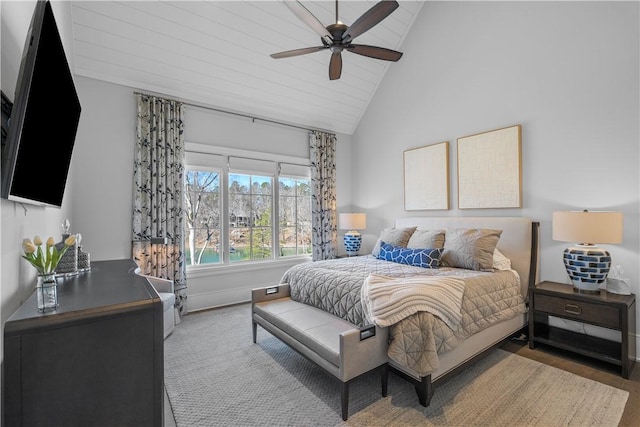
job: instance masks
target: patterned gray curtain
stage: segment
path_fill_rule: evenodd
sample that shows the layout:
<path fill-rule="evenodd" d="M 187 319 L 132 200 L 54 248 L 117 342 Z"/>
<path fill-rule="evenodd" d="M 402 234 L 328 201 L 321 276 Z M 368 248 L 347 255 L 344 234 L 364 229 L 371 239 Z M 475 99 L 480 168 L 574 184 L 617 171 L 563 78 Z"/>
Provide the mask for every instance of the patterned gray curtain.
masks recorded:
<path fill-rule="evenodd" d="M 184 171 L 184 143 L 183 130 L 184 104 L 148 95 L 137 94 L 137 138 L 134 159 L 134 182 L 132 254 L 143 274 L 173 280 L 176 297 L 176 306 L 181 314 L 187 314 L 186 298 L 186 268 L 183 251 L 184 243 L 183 175 Z M 151 244 L 151 238 L 167 238 L 167 244 Z"/>
<path fill-rule="evenodd" d="M 337 252 L 337 226 L 336 203 L 336 184 L 335 155 L 336 135 L 318 131 L 311 131 L 310 136 L 311 184 L 312 190 L 312 243 L 313 253 L 312 260 L 335 259 Z"/>

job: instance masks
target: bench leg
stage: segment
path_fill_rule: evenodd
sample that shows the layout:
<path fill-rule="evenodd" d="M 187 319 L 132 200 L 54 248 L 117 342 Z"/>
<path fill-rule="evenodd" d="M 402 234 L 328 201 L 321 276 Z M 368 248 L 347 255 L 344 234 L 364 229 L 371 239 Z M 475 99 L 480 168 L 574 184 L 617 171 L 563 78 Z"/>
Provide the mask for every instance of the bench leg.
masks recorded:
<path fill-rule="evenodd" d="M 343 382 L 342 385 L 341 393 L 342 411 L 342 418 L 345 422 L 348 418 L 348 408 L 349 390 L 349 386 L 348 382 Z"/>
<path fill-rule="evenodd" d="M 257 323 L 254 321 L 252 321 L 252 329 L 253 343 L 256 343 L 257 335 Z"/>
<path fill-rule="evenodd" d="M 385 364 L 381 366 L 381 378 L 382 396 L 385 397 L 387 396 L 388 374 L 389 370 L 388 371 L 388 366 L 385 362 Z"/>

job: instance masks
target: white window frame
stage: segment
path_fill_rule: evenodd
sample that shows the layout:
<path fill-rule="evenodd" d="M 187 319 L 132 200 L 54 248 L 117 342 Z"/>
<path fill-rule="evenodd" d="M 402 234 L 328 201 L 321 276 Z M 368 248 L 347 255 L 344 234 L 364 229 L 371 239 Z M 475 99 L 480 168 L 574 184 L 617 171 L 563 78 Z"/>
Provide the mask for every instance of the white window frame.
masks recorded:
<path fill-rule="evenodd" d="M 187 271 L 196 272 L 211 270 L 220 270 L 238 268 L 245 269 L 254 264 L 273 263 L 288 263 L 311 259 L 311 255 L 292 255 L 284 257 L 280 256 L 278 239 L 279 233 L 279 165 L 284 163 L 290 165 L 295 165 L 301 168 L 310 167 L 310 159 L 291 156 L 222 147 L 205 144 L 185 142 L 185 168 L 198 168 L 202 170 L 221 171 L 220 184 L 222 193 L 221 202 L 221 222 L 222 226 L 221 235 L 222 261 L 217 263 L 194 265 L 187 265 Z M 229 241 L 230 233 L 228 212 L 229 204 L 229 187 L 230 158 L 272 162 L 273 166 L 272 181 L 272 258 L 267 259 L 249 260 L 229 262 Z M 243 171 L 233 170 L 232 172 L 260 175 L 260 170 L 252 171 Z"/>

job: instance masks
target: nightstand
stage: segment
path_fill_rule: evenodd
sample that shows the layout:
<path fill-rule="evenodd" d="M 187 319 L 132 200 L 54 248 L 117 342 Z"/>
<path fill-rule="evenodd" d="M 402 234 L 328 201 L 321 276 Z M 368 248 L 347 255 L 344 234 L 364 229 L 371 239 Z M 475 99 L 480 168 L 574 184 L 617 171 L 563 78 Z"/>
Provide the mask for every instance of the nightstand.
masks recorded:
<path fill-rule="evenodd" d="M 616 365 L 621 367 L 622 378 L 629 378 L 635 362 L 636 354 L 636 337 L 635 333 L 636 317 L 635 295 L 621 295 L 609 293 L 603 290 L 596 294 L 581 293 L 570 285 L 546 281 L 529 288 L 529 347 L 533 349 L 536 343 L 541 343 Z M 610 329 L 621 332 L 621 342 L 612 341 L 567 330 L 549 325 L 549 315 Z"/>

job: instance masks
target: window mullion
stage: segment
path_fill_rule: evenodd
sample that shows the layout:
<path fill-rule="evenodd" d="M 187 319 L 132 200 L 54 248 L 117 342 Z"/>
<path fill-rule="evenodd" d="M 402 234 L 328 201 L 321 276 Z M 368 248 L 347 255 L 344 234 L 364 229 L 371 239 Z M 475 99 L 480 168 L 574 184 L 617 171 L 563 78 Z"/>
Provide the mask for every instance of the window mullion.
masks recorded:
<path fill-rule="evenodd" d="M 222 194 L 221 201 L 222 205 L 221 208 L 222 216 L 221 245 L 222 264 L 230 264 L 230 248 L 229 241 L 230 243 L 229 198 L 229 175 L 228 159 L 227 157 L 223 169 L 221 187 Z"/>

